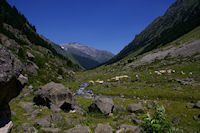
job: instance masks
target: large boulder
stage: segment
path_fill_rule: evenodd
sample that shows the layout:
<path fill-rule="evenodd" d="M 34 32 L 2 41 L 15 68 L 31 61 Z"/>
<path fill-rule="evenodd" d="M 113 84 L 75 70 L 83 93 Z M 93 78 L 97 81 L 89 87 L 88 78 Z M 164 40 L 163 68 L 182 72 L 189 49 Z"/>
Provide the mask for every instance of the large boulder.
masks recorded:
<path fill-rule="evenodd" d="M 36 104 L 37 105 L 48 106 L 46 107 L 51 108 L 52 103 L 53 104 L 60 108 L 64 111 L 69 112 L 71 110 L 75 109 L 75 108 L 77 105 L 77 103 L 71 91 L 63 85 L 59 83 L 49 82 L 51 83 L 46 84 L 46 85 L 41 87 L 35 94 L 34 101 Z"/>
<path fill-rule="evenodd" d="M 13 54 L 8 51 L 0 44 L 0 81 L 0 105 L 9 103 L 11 99 L 12 99 L 19 95 L 20 92 L 24 86 L 27 82 L 28 79 L 22 75 L 20 75 L 23 69 L 23 65 L 21 61 L 16 58 Z"/>
<path fill-rule="evenodd" d="M 10 108 L 8 104 L 11 100 L 12 99 L 19 95 L 23 87 L 24 87 L 28 80 L 27 78 L 20 74 L 22 72 L 23 68 L 23 63 L 19 60 L 10 52 L 6 49 L 0 44 L 0 128 L 7 126 L 11 127 L 10 126 L 13 124 L 9 124 L 11 120 L 11 113 Z"/>
<path fill-rule="evenodd" d="M 113 110 L 114 106 L 113 100 L 109 98 L 99 98 L 95 100 L 94 103 L 92 103 L 88 108 L 90 113 L 91 112 L 99 112 L 106 115 L 110 114 Z"/>

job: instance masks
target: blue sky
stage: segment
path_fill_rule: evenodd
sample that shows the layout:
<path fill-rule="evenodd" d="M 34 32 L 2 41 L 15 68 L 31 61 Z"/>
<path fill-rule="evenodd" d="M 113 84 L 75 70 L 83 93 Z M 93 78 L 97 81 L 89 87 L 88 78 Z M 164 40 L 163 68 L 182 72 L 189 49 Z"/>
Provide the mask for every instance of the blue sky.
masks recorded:
<path fill-rule="evenodd" d="M 167 9 L 175 0 L 7 0 L 11 5 L 15 5 L 19 11 L 25 15 L 28 19 L 31 24 L 35 25 L 38 33 L 43 35 L 52 41 L 58 44 L 73 42 L 77 42 L 83 44 L 99 49 L 111 51 L 115 54 L 119 52 L 134 39 L 135 35 L 139 33 L 149 24 L 157 17 L 163 15 Z"/>

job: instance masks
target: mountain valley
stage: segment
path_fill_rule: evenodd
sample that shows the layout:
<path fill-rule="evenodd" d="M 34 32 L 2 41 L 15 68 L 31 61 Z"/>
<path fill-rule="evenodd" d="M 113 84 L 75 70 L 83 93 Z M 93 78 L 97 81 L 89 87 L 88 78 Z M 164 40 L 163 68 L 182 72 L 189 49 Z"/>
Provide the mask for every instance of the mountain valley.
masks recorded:
<path fill-rule="evenodd" d="M 122 50 L 119 54 L 115 55 L 107 51 L 98 50 L 91 47 L 76 43 L 72 43 L 57 45 L 45 37 L 38 34 L 36 28 L 17 10 L 15 6 L 11 7 L 6 0 L 0 0 L 0 133 L 99 133 L 176 133 L 196 133 L 200 132 L 200 18 L 200 0 L 176 0 L 169 8 L 164 15 L 155 19 L 146 29 L 136 36 L 134 40 Z"/>

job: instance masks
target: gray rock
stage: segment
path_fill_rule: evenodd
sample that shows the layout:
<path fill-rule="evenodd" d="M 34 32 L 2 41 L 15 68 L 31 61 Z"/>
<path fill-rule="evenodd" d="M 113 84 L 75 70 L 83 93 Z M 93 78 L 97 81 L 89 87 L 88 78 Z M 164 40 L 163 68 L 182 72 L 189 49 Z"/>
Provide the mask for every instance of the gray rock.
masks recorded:
<path fill-rule="evenodd" d="M 133 123 L 136 124 L 144 124 L 145 122 L 141 120 L 133 119 Z"/>
<path fill-rule="evenodd" d="M 134 113 L 143 113 L 144 111 L 144 109 L 141 103 L 137 103 L 139 104 L 130 104 L 129 107 L 129 112 Z"/>
<path fill-rule="evenodd" d="M 11 116 L 16 116 L 16 112 L 15 111 L 11 111 Z"/>
<path fill-rule="evenodd" d="M 64 133 L 90 133 L 90 131 L 89 127 L 85 126 L 78 126 L 73 128 L 72 128 L 68 130 L 65 130 Z"/>
<path fill-rule="evenodd" d="M 72 125 L 72 120 L 68 117 L 66 117 L 65 120 L 65 125 L 68 127 Z"/>
<path fill-rule="evenodd" d="M 37 71 L 39 68 L 35 63 L 31 62 L 26 62 L 25 64 L 24 71 L 29 72 L 27 73 L 31 73 L 35 76 L 39 75 L 38 74 L 38 71 Z"/>
<path fill-rule="evenodd" d="M 29 113 L 33 111 L 33 103 L 29 102 L 19 102 L 19 104 L 18 105 L 23 108 L 26 113 Z"/>
<path fill-rule="evenodd" d="M 75 119 L 72 123 L 74 125 L 81 125 L 85 120 L 85 118 L 79 118 Z"/>
<path fill-rule="evenodd" d="M 36 104 L 37 105 L 47 106 L 49 109 L 52 103 L 61 109 L 66 112 L 70 112 L 69 111 L 74 109 L 77 104 L 77 103 L 71 91 L 63 85 L 58 83 L 51 82 L 43 86 L 42 86 L 40 90 L 38 90 L 35 94 L 34 101 Z"/>
<path fill-rule="evenodd" d="M 20 48 L 20 47 L 15 40 L 11 39 L 10 39 L 6 36 L 0 33 L 0 39 L 2 43 L 5 47 L 10 48 L 16 49 L 16 50 Z"/>
<path fill-rule="evenodd" d="M 18 80 L 22 86 L 25 86 L 27 84 L 28 80 L 28 78 L 24 76 L 21 74 L 20 74 L 18 78 Z"/>
<path fill-rule="evenodd" d="M 62 117 L 59 113 L 55 113 L 57 114 L 52 114 L 50 115 L 51 119 L 51 123 L 56 124 L 63 123 L 64 121 Z"/>
<path fill-rule="evenodd" d="M 61 111 L 61 110 L 57 105 L 53 104 L 52 103 L 50 107 L 53 112 L 57 112 L 57 113 Z"/>
<path fill-rule="evenodd" d="M 152 109 L 152 105 L 151 104 L 147 104 L 147 108 L 150 109 Z"/>
<path fill-rule="evenodd" d="M 141 133 L 141 128 L 140 130 L 139 126 L 129 125 L 122 125 L 117 128 L 118 130 L 115 132 L 118 133 L 124 132 L 135 133 Z"/>
<path fill-rule="evenodd" d="M 109 114 L 113 111 L 114 105 L 113 100 L 109 98 L 99 98 L 95 100 L 94 103 L 92 103 L 88 108 L 90 113 L 91 112 L 100 112 L 100 113 L 108 115 Z"/>
<path fill-rule="evenodd" d="M 34 118 L 41 112 L 38 108 L 37 110 L 35 110 L 31 113 L 31 117 Z"/>
<path fill-rule="evenodd" d="M 75 106 L 75 108 L 74 108 L 77 114 L 82 115 L 86 112 L 80 108 L 81 107 Z"/>
<path fill-rule="evenodd" d="M 0 83 L 0 105 L 2 104 L 6 104 L 10 102 L 10 100 L 19 95 L 20 92 L 27 82 L 27 78 L 26 78 L 19 74 L 22 72 L 23 66 L 22 62 L 18 60 L 15 56 L 8 51 L 1 45 L 0 46 Z"/>
<path fill-rule="evenodd" d="M 94 133 L 113 133 L 113 131 L 112 127 L 108 124 L 103 124 L 105 125 L 101 124 L 98 124 L 94 131 Z"/>
<path fill-rule="evenodd" d="M 200 110 L 200 101 L 198 101 L 198 102 L 194 104 L 194 108 L 199 108 Z"/>
<path fill-rule="evenodd" d="M 122 111 L 126 111 L 126 108 L 122 105 L 121 104 L 119 105 L 114 106 L 113 112 Z"/>
<path fill-rule="evenodd" d="M 34 91 L 31 89 L 23 89 L 22 93 L 23 91 L 23 96 L 31 96 L 31 93 Z"/>
<path fill-rule="evenodd" d="M 174 90 L 179 91 L 183 90 L 181 89 L 183 88 L 177 87 L 175 88 L 174 89 Z"/>
<path fill-rule="evenodd" d="M 32 133 L 38 131 L 36 129 L 29 124 L 27 123 L 23 123 L 23 124 L 17 127 L 16 129 L 21 132 Z"/>
<path fill-rule="evenodd" d="M 159 102 L 155 100 L 153 101 L 152 102 L 152 106 L 156 106 L 158 103 Z"/>
<path fill-rule="evenodd" d="M 51 119 L 50 116 L 47 116 L 47 117 L 39 119 L 34 120 L 34 125 L 44 127 L 50 127 L 51 123 L 50 124 Z"/>
<path fill-rule="evenodd" d="M 39 130 L 43 133 L 60 133 L 61 131 L 61 129 L 57 128 L 42 128 Z"/>
<path fill-rule="evenodd" d="M 174 118 L 172 121 L 173 125 L 177 126 L 177 124 L 178 126 L 180 122 L 178 118 Z"/>
<path fill-rule="evenodd" d="M 22 89 L 26 85 L 27 81 L 27 78 L 19 74 L 22 72 L 23 68 L 23 63 L 19 60 L 10 52 L 0 44 L 0 126 L 1 130 L 4 130 L 5 132 L 11 130 L 12 125 L 11 118 L 11 112 L 8 104 L 11 100 L 19 95 Z"/>
<path fill-rule="evenodd" d="M 27 52 L 27 57 L 30 61 L 34 61 L 35 57 L 34 55 L 33 55 L 29 52 Z"/>
<path fill-rule="evenodd" d="M 197 116 L 193 116 L 193 120 L 197 121 L 198 119 L 198 117 Z"/>

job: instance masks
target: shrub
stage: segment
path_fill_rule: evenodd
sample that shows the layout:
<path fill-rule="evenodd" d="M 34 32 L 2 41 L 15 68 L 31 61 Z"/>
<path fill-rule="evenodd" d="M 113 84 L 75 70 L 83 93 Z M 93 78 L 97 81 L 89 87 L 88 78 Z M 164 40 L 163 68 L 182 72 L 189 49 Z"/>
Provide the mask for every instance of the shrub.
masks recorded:
<path fill-rule="evenodd" d="M 143 119 L 145 122 L 142 126 L 142 127 L 144 131 L 144 133 L 172 133 L 173 129 L 172 123 L 168 121 L 165 117 L 165 108 L 162 106 L 156 106 L 155 108 L 155 112 L 152 117 L 149 113 L 146 114 Z"/>

